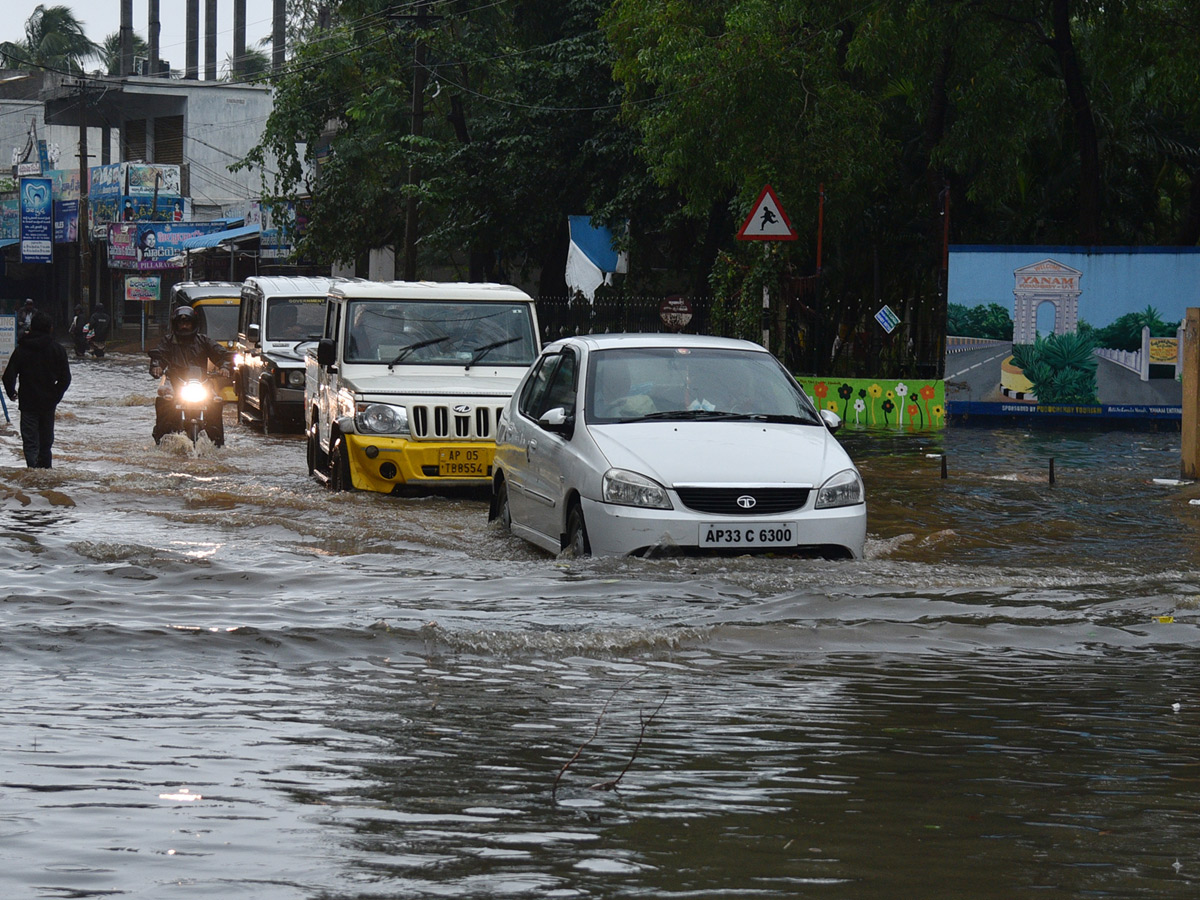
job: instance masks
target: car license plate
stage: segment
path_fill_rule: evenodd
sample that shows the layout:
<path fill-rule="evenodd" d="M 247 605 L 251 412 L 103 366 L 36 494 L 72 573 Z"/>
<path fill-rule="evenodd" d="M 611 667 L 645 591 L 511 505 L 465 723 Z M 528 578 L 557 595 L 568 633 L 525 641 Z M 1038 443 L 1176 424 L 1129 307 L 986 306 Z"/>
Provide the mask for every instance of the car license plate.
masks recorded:
<path fill-rule="evenodd" d="M 439 450 L 439 462 L 438 473 L 440 477 L 488 477 L 493 456 L 489 450 L 481 448 L 469 448 L 465 449 L 453 448 Z"/>
<path fill-rule="evenodd" d="M 788 523 L 768 523 L 740 522 L 735 524 L 724 523 L 720 524 L 709 523 L 701 524 L 699 532 L 699 547 L 722 547 L 745 548 L 794 546 L 797 542 L 795 525 Z"/>

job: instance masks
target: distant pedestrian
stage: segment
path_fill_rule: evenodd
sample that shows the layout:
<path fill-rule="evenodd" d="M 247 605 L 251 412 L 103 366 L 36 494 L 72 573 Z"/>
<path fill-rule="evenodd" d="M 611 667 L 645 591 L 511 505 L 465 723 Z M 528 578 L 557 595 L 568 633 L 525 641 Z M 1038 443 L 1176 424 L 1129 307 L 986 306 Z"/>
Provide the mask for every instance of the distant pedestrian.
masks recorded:
<path fill-rule="evenodd" d="M 51 468 L 51 449 L 54 438 L 55 410 L 72 380 L 66 350 L 54 339 L 52 318 L 46 313 L 38 312 L 33 315 L 29 331 L 19 339 L 2 376 L 3 387 L 9 399 L 18 400 L 21 419 L 20 426 L 25 459 L 28 468 Z"/>
<path fill-rule="evenodd" d="M 34 307 L 34 303 L 31 298 L 27 298 L 17 315 L 17 339 L 29 331 L 33 316 L 35 311 Z"/>
<path fill-rule="evenodd" d="M 110 318 L 102 306 L 98 303 L 94 308 L 85 329 L 88 347 L 93 356 L 98 359 L 103 358 L 106 348 L 106 341 L 110 327 Z"/>
<path fill-rule="evenodd" d="M 68 329 L 73 341 L 75 357 L 79 359 L 86 357 L 88 343 L 86 332 L 87 319 L 82 305 L 76 304 L 74 312 L 74 316 Z"/>

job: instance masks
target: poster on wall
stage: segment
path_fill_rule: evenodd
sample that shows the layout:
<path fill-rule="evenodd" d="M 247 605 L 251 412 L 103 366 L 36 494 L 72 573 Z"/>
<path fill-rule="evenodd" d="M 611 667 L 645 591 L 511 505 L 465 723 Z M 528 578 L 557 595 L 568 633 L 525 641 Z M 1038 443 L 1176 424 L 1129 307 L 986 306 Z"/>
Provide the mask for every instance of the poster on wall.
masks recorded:
<path fill-rule="evenodd" d="M 175 223 L 171 222 L 153 223 L 118 223 L 107 226 L 108 260 L 109 267 L 114 269 L 143 271 L 180 268 L 184 265 L 182 243 L 189 238 L 220 231 L 223 226 L 220 222 L 193 223 L 185 222 Z"/>
<path fill-rule="evenodd" d="M 52 263 L 53 226 L 52 205 L 52 179 L 43 177 L 22 178 L 19 192 L 20 210 L 20 252 L 22 263 Z"/>
<path fill-rule="evenodd" d="M 1179 421 L 1181 417 L 1181 328 L 1188 306 L 1200 306 L 1200 251 L 1195 248 L 1100 248 L 951 246 L 947 291 L 947 328 L 945 374 L 946 413 L 952 421 L 972 417 L 999 417 L 1024 422 L 1038 419 Z"/>

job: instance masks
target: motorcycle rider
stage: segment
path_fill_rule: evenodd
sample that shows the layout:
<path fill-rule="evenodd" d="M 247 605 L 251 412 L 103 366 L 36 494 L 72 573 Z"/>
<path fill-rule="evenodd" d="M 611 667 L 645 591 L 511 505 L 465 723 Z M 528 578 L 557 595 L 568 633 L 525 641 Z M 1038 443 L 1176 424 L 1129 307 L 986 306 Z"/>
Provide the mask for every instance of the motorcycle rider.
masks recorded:
<path fill-rule="evenodd" d="M 198 332 L 197 315 L 190 306 L 180 306 L 171 314 L 169 332 L 164 336 L 158 347 L 150 352 L 150 374 L 157 378 L 166 375 L 156 398 L 156 423 L 152 434 L 157 444 L 165 433 L 181 430 L 174 400 L 174 392 L 181 386 L 189 368 L 196 368 L 205 373 L 209 361 L 227 374 L 230 361 L 229 351 L 219 343 Z M 223 399 L 214 391 L 205 409 L 205 432 L 214 445 L 223 446 L 224 432 L 222 417 Z"/>

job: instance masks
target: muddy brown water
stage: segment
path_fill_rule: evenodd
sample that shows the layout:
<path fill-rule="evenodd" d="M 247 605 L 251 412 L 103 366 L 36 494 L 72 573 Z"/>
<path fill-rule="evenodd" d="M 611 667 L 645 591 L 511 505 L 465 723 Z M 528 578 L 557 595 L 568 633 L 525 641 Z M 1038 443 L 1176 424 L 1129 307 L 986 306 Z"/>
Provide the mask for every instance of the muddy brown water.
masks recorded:
<path fill-rule="evenodd" d="M 954 898 L 1195 897 L 1200 879 L 1200 680 L 1197 545 L 1200 487 L 1179 483 L 1179 434 L 1078 433 L 952 428 L 940 435 L 844 435 L 870 491 L 868 558 L 845 564 L 769 558 L 574 560 L 552 558 L 487 525 L 485 499 L 331 495 L 305 476 L 302 438 L 264 435 L 229 421 L 227 446 L 195 456 L 182 442 L 152 445 L 152 382 L 136 355 L 75 365 L 75 383 L 61 408 L 54 470 L 25 471 L 15 425 L 0 430 L 0 898 L 266 898 L 557 897 Z"/>

